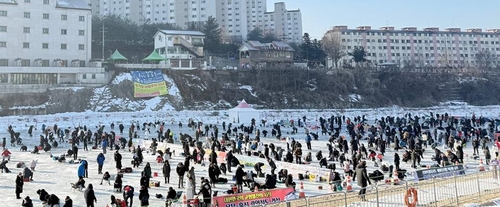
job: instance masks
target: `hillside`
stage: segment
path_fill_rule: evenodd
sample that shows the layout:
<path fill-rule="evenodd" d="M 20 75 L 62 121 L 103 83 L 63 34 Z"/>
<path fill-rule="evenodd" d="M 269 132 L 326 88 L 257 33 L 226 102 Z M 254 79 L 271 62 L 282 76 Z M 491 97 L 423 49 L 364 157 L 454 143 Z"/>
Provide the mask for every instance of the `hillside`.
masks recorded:
<path fill-rule="evenodd" d="M 453 100 L 459 100 L 474 105 L 485 105 L 498 104 L 500 99 L 496 93 L 500 88 L 497 75 L 469 75 L 381 72 L 371 73 L 361 69 L 328 71 L 324 70 L 278 69 L 241 71 L 233 70 L 221 70 L 167 71 L 164 75 L 169 92 L 167 96 L 145 99 L 137 99 L 133 97 L 133 84 L 131 75 L 126 72 L 120 72 L 110 84 L 97 88 L 53 88 L 42 94 L 12 94 L 4 96 L 0 102 L 1 107 L 13 109 L 24 107 L 44 107 L 47 113 L 78 112 L 91 111 L 99 112 L 130 111 L 205 110 L 218 109 L 225 109 L 236 105 L 238 101 L 244 99 L 258 108 L 277 109 L 299 109 L 360 108 L 377 107 L 397 105 L 407 107 L 423 107 L 436 105 L 442 102 Z"/>

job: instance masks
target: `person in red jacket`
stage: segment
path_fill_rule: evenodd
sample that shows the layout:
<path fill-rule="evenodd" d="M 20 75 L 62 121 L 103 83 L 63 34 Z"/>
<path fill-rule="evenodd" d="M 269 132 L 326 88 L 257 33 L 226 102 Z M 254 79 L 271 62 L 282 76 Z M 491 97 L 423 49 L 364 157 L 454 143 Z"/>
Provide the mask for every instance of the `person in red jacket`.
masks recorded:
<path fill-rule="evenodd" d="M 3 160 L 8 159 L 6 160 L 10 161 L 11 153 L 8 149 L 5 149 L 2 153 Z"/>

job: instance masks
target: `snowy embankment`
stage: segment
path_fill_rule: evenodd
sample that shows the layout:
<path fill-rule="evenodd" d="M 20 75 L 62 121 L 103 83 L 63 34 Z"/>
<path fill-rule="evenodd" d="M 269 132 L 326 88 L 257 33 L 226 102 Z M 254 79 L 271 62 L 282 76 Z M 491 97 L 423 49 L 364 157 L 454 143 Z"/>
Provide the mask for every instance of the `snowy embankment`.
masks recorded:
<path fill-rule="evenodd" d="M 164 77 L 167 85 L 168 95 L 161 97 L 156 97 L 148 99 L 135 99 L 133 100 L 124 96 L 118 97 L 111 92 L 111 87 L 116 86 L 125 81 L 132 81 L 132 77 L 130 73 L 122 73 L 115 78 L 111 83 L 111 86 L 108 85 L 94 89 L 92 97 L 89 104 L 89 108 L 88 112 L 106 112 L 112 109 L 116 109 L 124 111 L 148 112 L 157 111 L 171 111 L 175 109 L 171 100 L 182 102 L 182 97 L 178 88 L 173 80 L 165 74 Z M 128 88 L 123 90 L 134 90 L 132 84 L 132 88 Z"/>

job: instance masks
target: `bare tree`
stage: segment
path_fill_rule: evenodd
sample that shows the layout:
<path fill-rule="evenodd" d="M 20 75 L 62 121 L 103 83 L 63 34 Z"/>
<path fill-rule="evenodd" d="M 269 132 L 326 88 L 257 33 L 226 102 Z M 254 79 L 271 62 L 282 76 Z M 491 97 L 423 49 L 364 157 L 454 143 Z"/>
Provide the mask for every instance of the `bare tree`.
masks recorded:
<path fill-rule="evenodd" d="M 341 35 L 340 31 L 336 30 L 329 30 L 323 37 L 321 41 L 323 50 L 326 54 L 332 61 L 336 69 L 338 66 L 338 64 L 342 57 L 346 56 L 341 39 Z"/>
<path fill-rule="evenodd" d="M 497 58 L 496 54 L 491 53 L 489 50 L 483 50 L 480 50 L 475 56 L 476 65 L 478 69 L 490 69 L 494 68 Z"/>

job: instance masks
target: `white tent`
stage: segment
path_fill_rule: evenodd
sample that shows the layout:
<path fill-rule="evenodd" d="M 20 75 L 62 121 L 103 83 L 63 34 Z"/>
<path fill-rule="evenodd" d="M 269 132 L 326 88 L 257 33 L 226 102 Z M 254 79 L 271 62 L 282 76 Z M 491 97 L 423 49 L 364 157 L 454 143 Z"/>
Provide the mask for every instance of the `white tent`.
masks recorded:
<path fill-rule="evenodd" d="M 248 104 L 247 104 L 245 100 L 242 100 L 236 107 L 228 110 L 229 118 L 230 121 L 234 123 L 251 123 L 251 119 L 255 119 L 257 123 L 260 121 L 260 113 L 258 110 L 254 109 Z"/>

